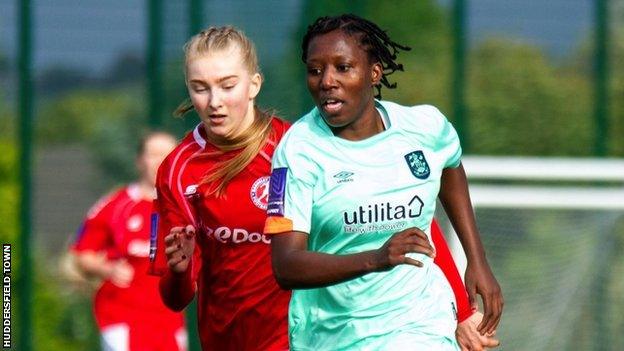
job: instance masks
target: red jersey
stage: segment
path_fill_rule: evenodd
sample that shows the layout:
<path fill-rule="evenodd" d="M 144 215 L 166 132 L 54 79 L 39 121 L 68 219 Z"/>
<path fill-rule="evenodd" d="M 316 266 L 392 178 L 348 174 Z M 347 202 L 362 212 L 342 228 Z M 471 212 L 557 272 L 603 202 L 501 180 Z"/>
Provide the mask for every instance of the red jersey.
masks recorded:
<path fill-rule="evenodd" d="M 100 252 L 105 251 L 110 259 L 126 259 L 134 270 L 134 275 L 129 287 L 121 288 L 105 279 L 95 295 L 94 312 L 97 324 L 100 329 L 112 324 L 125 323 L 144 322 L 170 330 L 172 334 L 184 325 L 183 315 L 169 310 L 161 300 L 158 289 L 159 278 L 147 275 L 150 231 L 150 217 L 152 210 L 152 202 L 142 198 L 138 185 L 129 185 L 99 200 L 89 211 L 80 229 L 72 250 L 78 253 L 86 251 Z"/>
<path fill-rule="evenodd" d="M 235 156 L 235 151 L 223 155 L 207 157 L 205 153 L 216 152 L 217 148 L 206 141 L 203 124 L 199 124 L 164 161 L 159 170 L 157 178 L 158 197 L 155 204 L 159 217 L 152 271 L 157 274 L 163 274 L 167 268 L 163 240 L 172 227 L 192 224 L 197 228 L 196 249 L 192 262 L 192 275 L 198 286 L 198 321 L 202 350 L 288 350 L 287 315 L 290 292 L 280 289 L 272 274 L 269 239 L 262 232 L 266 215 L 272 154 L 276 145 L 288 127 L 287 123 L 274 117 L 271 123 L 273 132 L 268 142 L 248 166 L 228 183 L 223 197 L 205 196 L 206 187 L 200 184 L 206 173 L 217 162 Z M 190 201 L 190 195 L 198 197 Z"/>

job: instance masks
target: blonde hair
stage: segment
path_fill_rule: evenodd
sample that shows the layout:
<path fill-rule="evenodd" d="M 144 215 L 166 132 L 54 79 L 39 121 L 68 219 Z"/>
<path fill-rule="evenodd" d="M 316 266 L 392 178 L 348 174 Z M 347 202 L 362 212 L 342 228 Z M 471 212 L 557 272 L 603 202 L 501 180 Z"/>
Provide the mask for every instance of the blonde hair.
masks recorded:
<path fill-rule="evenodd" d="M 262 149 L 271 135 L 271 114 L 258 108 L 254 104 L 254 120 L 250 127 L 233 139 L 224 141 L 208 137 L 208 141 L 217 147 L 219 151 L 203 153 L 200 157 L 212 158 L 217 157 L 231 151 L 241 150 L 227 160 L 218 162 L 206 172 L 200 184 L 209 184 L 205 196 L 215 195 L 222 196 L 228 183 L 249 165 Z M 213 52 L 221 51 L 235 47 L 239 50 L 241 61 L 250 74 L 260 74 L 255 46 L 251 41 L 242 31 L 231 26 L 207 28 L 191 38 L 184 46 L 185 58 L 185 70 L 189 61 L 197 57 L 207 55 Z M 174 116 L 181 117 L 194 108 L 190 99 L 186 99 L 174 112 Z"/>

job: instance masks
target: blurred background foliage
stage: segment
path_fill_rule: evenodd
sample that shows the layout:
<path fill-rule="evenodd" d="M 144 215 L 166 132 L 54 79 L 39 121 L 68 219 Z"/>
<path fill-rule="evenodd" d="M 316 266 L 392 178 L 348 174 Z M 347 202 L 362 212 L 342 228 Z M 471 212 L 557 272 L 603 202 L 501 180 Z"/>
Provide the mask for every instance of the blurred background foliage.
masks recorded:
<path fill-rule="evenodd" d="M 43 0 L 34 6 L 39 16 L 49 10 L 50 19 L 34 26 L 37 36 L 52 28 L 57 42 L 70 41 L 83 30 L 95 37 L 102 35 L 92 47 L 67 49 L 42 39 L 35 44 L 35 52 L 51 51 L 58 60 L 37 58 L 35 70 L 35 191 L 34 227 L 35 233 L 34 311 L 35 330 L 33 334 L 35 350 L 91 350 L 99 347 L 90 312 L 90 297 L 83 287 L 75 287 L 64 278 L 57 264 L 87 208 L 105 191 L 134 178 L 134 156 L 139 134 L 149 126 L 145 55 L 147 2 L 84 3 L 67 0 L 57 7 L 68 14 L 53 13 L 54 2 Z M 521 36 L 494 32 L 478 37 L 471 35 L 466 55 L 467 65 L 466 101 L 470 154 L 593 157 L 595 139 L 592 23 L 568 50 L 557 50 Z M 375 1 L 269 1 L 260 3 L 241 1 L 203 1 L 203 25 L 233 24 L 245 29 L 258 46 L 265 83 L 259 99 L 260 106 L 274 109 L 278 115 L 292 121 L 312 107 L 304 82 L 304 69 L 301 61 L 300 38 L 315 17 L 352 11 L 378 23 L 393 39 L 413 49 L 398 56 L 406 71 L 393 74 L 389 80 L 398 82 L 398 89 L 382 91 L 384 98 L 406 104 L 435 104 L 454 122 L 451 99 L 453 40 L 450 1 L 415 0 Z M 17 5 L 8 3 L 3 5 L 3 34 L 0 52 L 0 236 L 3 242 L 15 243 L 18 230 L 17 98 L 16 19 L 10 17 Z M 185 12 L 189 2 L 180 0 L 166 3 L 167 11 L 162 23 L 163 41 L 161 127 L 182 136 L 198 121 L 193 113 L 181 120 L 171 117 L 171 112 L 186 97 L 182 65 L 182 45 L 191 34 Z M 509 290 L 526 289 L 543 284 L 557 274 L 530 275 L 538 261 L 531 253 L 557 260 L 559 244 L 567 237 L 509 235 L 504 237 L 508 246 L 497 246 L 495 236 L 486 236 L 485 243 L 497 251 L 492 264 L 499 272 L 506 272 Z M 620 0 L 611 3 L 609 108 L 607 157 L 623 157 L 624 149 L 624 6 Z M 608 271 L 608 296 L 623 296 L 624 256 L 620 254 Z M 547 227 L 560 225 L 564 220 L 559 217 L 518 222 L 517 233 L 552 233 Z M 592 335 L 582 332 L 582 322 L 561 332 L 573 334 L 564 348 L 592 343 Z M 106 36 L 109 30 L 136 36 L 142 30 L 138 46 L 126 45 L 111 50 L 105 40 L 124 39 L 125 34 Z M 624 326 L 624 300 L 613 298 L 613 333 Z M 526 26 L 547 21 L 546 31 L 557 25 L 538 12 L 524 18 Z M 511 319 L 505 327 L 519 334 L 528 333 L 525 320 Z M 593 238 L 578 241 L 579 254 L 600 254 L 586 250 L 597 246 Z M 613 244 L 622 253 L 624 231 L 621 220 L 616 228 Z M 527 300 L 526 304 L 509 308 L 512 312 L 541 307 Z M 485 10 L 492 2 L 474 0 L 467 3 Z M 101 54 L 113 57 L 111 62 L 97 61 L 93 57 Z M 63 49 L 77 58 L 63 63 Z M 613 342 L 613 350 L 624 348 L 621 337 Z M 110 23 L 118 14 L 123 23 L 113 28 Z M 134 15 L 144 20 L 137 24 L 125 17 Z M 523 226 L 539 225 L 542 230 L 518 229 Z M 14 272 L 19 268 L 19 257 L 13 256 Z M 590 22 L 591 15 L 583 12 L 577 15 Z M 84 20 L 69 19 L 84 12 Z M 518 240 L 518 246 L 509 245 L 509 240 Z M 591 316 L 591 309 L 578 312 Z"/>

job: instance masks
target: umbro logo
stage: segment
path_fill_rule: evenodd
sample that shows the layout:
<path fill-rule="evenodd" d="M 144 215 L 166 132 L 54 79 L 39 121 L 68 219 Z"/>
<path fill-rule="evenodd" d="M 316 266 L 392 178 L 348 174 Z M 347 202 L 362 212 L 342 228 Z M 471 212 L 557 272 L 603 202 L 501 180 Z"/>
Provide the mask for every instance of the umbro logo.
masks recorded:
<path fill-rule="evenodd" d="M 337 183 L 339 183 L 352 182 L 353 180 L 352 176 L 355 174 L 352 172 L 346 171 L 342 171 L 332 176 L 337 179 Z"/>
<path fill-rule="evenodd" d="M 184 193 L 184 196 L 188 196 L 196 194 L 197 192 L 198 185 L 194 184 L 187 186 Z"/>

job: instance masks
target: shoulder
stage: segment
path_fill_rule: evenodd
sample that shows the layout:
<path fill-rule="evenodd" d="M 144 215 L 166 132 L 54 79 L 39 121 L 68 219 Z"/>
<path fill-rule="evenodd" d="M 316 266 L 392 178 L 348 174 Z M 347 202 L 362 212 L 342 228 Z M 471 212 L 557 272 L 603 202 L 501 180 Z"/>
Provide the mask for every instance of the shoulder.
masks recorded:
<path fill-rule="evenodd" d="M 390 116 L 391 120 L 401 128 L 408 131 L 417 130 L 420 132 L 424 132 L 428 131 L 436 133 L 441 130 L 448 121 L 444 115 L 437 107 L 428 104 L 409 106 L 404 106 L 393 102 L 385 101 L 380 101 L 380 103 L 386 110 Z"/>
<path fill-rule="evenodd" d="M 115 207 L 117 203 L 128 199 L 127 185 L 122 187 L 116 188 L 99 198 L 94 205 L 93 204 L 87 213 L 87 219 L 91 219 L 100 216 Z"/>
<path fill-rule="evenodd" d="M 199 128 L 201 124 L 198 124 L 192 131 L 188 133 L 176 147 L 166 157 L 161 164 L 158 170 L 159 177 L 164 176 L 179 169 L 181 165 L 193 155 L 204 148 L 206 144 L 205 140 L 201 136 L 199 132 Z"/>
<path fill-rule="evenodd" d="M 323 123 L 315 108 L 293 124 L 284 135 L 276 149 L 273 165 L 276 166 L 297 165 L 302 169 L 314 169 L 315 162 L 312 155 L 313 155 L 323 148 L 325 135 L 323 130 L 319 123 Z"/>
<path fill-rule="evenodd" d="M 273 132 L 271 136 L 270 135 L 270 140 L 275 143 L 279 143 L 280 141 L 291 126 L 293 124 L 276 116 L 273 116 L 271 122 L 271 127 Z"/>
<path fill-rule="evenodd" d="M 316 142 L 315 139 L 323 134 L 322 130 L 319 125 L 320 116 L 317 109 L 314 108 L 291 125 L 283 137 L 280 146 L 291 143 L 298 143 L 299 147 L 302 147 L 308 144 L 312 144 Z"/>

